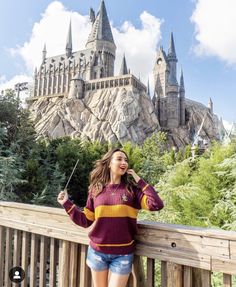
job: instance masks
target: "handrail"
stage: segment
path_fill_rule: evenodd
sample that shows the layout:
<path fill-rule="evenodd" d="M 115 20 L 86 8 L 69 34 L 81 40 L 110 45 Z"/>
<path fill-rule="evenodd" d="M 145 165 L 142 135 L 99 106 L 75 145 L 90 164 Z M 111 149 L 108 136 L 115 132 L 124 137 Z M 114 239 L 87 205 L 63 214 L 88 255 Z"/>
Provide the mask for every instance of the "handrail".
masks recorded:
<path fill-rule="evenodd" d="M 153 222 L 147 222 L 143 221 L 138 223 L 138 234 L 136 237 L 136 250 L 135 254 L 138 256 L 143 256 L 148 258 L 147 266 L 153 266 L 155 259 L 165 263 L 168 262 L 190 268 L 199 268 L 203 269 L 207 272 L 220 272 L 224 273 L 224 278 L 231 278 L 230 275 L 236 275 L 236 232 L 214 229 Z M 78 226 L 73 223 L 63 209 L 25 204 L 12 202 L 0 202 L 0 226 L 10 230 L 19 230 L 23 232 L 53 239 L 60 240 L 63 247 L 59 250 L 68 252 L 68 248 L 67 241 L 71 244 L 79 244 L 86 247 L 88 244 L 88 233 L 90 229 L 85 229 Z M 162 264 L 163 270 L 167 267 Z M 84 253 L 87 251 L 81 247 Z"/>

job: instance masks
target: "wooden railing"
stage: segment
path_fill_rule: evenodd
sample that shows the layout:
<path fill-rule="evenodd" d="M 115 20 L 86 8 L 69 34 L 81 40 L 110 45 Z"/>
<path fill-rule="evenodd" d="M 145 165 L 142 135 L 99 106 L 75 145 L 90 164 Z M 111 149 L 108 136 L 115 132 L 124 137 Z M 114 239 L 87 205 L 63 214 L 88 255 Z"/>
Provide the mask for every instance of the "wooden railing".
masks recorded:
<path fill-rule="evenodd" d="M 14 266 L 20 266 L 25 270 L 26 276 L 20 286 L 41 287 L 47 286 L 72 287 L 92 287 L 90 270 L 85 264 L 88 241 L 88 230 L 75 226 L 63 209 L 8 202 L 0 202 L 0 287 L 18 286 L 17 283 L 11 283 L 9 276 L 9 270 Z M 223 272 L 222 286 L 232 287 L 232 275 L 236 275 L 236 232 L 229 232 L 209 229 L 148 222 L 139 222 L 139 232 L 137 236 L 137 245 L 132 274 L 128 282 L 129 287 L 155 286 L 155 276 L 161 278 L 161 287 L 211 287 L 211 278 L 212 272 Z"/>

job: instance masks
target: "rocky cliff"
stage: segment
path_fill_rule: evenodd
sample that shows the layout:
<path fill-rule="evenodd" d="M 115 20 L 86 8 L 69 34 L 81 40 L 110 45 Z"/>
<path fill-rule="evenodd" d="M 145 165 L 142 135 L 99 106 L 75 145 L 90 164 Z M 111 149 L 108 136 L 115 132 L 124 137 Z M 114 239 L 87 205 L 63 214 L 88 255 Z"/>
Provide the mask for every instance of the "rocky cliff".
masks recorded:
<path fill-rule="evenodd" d="M 155 131 L 160 129 L 157 118 L 154 112 L 154 108 L 150 99 L 145 93 L 140 93 L 132 89 L 133 88 L 120 88 L 98 90 L 87 92 L 84 99 L 73 99 L 54 97 L 56 98 L 41 98 L 33 102 L 30 106 L 37 133 L 42 136 L 53 138 L 65 136 L 79 137 L 86 139 L 114 142 L 118 141 L 122 143 L 129 140 L 133 143 L 142 142 Z"/>
<path fill-rule="evenodd" d="M 134 143 L 141 143 L 154 132 L 161 130 L 151 99 L 143 92 L 139 92 L 135 89 L 131 87 L 118 87 L 111 89 L 103 89 L 86 92 L 85 97 L 81 99 L 72 99 L 56 97 L 47 98 L 43 97 L 31 102 L 30 107 L 32 118 L 35 123 L 35 127 L 38 134 L 45 137 L 54 138 L 65 136 L 80 137 L 83 139 L 98 140 L 101 142 L 108 141 L 113 143 L 118 141 L 122 144 L 127 141 Z M 169 130 L 168 131 L 169 144 L 179 146 L 193 142 L 194 137 L 201 125 L 204 117 L 205 119 L 200 134 L 201 137 L 208 141 L 220 138 L 221 123 L 216 116 L 211 114 L 207 107 L 199 103 L 188 100 L 186 100 L 186 106 L 187 126 Z"/>

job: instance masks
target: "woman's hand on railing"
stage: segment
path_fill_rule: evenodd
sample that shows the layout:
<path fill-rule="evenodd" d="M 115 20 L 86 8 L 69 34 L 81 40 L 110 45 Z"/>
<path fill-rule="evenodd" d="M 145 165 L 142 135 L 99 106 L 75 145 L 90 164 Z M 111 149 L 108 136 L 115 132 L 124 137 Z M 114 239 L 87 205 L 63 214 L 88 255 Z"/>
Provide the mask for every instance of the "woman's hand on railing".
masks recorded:
<path fill-rule="evenodd" d="M 67 201 L 69 197 L 66 189 L 62 191 L 61 191 L 58 195 L 57 199 L 58 203 L 62 205 Z"/>

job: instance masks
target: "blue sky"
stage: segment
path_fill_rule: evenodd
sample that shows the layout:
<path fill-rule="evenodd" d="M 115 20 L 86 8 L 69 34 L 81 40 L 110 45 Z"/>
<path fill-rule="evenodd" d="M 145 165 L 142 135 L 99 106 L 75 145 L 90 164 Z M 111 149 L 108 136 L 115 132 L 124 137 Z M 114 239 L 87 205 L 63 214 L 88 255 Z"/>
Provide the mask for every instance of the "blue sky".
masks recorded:
<path fill-rule="evenodd" d="M 167 52 L 170 33 L 173 30 L 178 63 L 178 76 L 183 67 L 186 93 L 186 97 L 199 101 L 207 106 L 210 96 L 214 104 L 214 112 L 228 122 L 236 121 L 236 32 L 234 28 L 236 24 L 236 18 L 233 13 L 236 9 L 236 0 L 131 0 L 127 1 L 105 0 L 108 15 L 112 25 L 113 34 L 117 47 L 116 71 L 119 70 L 121 57 L 125 52 L 128 66 L 134 74 L 146 84 L 149 76 L 152 85 L 152 71 L 155 60 L 155 51 L 161 44 Z M 64 53 L 69 20 L 72 19 L 73 46 L 75 50 L 83 47 L 90 29 L 88 14 L 89 8 L 93 7 L 97 13 L 101 0 L 66 0 L 56 1 L 42 0 L 38 1 L 26 0 L 0 0 L 0 90 L 19 81 L 28 80 L 32 75 L 35 66 L 39 66 L 44 42 L 47 46 L 48 56 Z"/>

